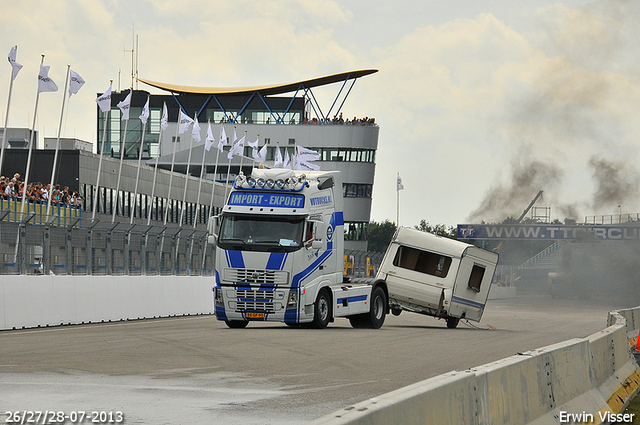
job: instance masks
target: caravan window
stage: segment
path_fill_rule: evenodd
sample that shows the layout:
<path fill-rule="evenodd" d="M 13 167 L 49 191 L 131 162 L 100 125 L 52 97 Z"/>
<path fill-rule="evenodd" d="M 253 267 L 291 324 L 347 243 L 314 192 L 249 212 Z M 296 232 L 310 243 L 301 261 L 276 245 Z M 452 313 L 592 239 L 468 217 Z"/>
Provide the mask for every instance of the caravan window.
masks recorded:
<path fill-rule="evenodd" d="M 393 262 L 395 266 L 423 273 L 439 277 L 446 277 L 453 258 L 439 254 L 405 246 L 400 246 L 397 252 Z"/>
<path fill-rule="evenodd" d="M 478 292 L 480 291 L 480 287 L 484 274 L 486 268 L 477 264 L 474 264 L 470 276 L 468 287 Z"/>

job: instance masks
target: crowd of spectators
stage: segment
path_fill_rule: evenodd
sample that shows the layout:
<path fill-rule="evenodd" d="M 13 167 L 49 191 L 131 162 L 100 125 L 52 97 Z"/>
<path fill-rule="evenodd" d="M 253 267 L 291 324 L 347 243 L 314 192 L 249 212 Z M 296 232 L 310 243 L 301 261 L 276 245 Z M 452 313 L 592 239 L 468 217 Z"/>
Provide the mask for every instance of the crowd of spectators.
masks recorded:
<path fill-rule="evenodd" d="M 367 117 L 363 118 L 358 118 L 354 116 L 351 120 L 348 118 L 344 119 L 342 111 L 339 115 L 337 113 L 331 120 L 327 119 L 326 123 L 334 124 L 357 125 L 376 125 L 375 118 L 371 118 Z M 315 118 L 311 120 L 304 119 L 302 124 L 319 124 L 324 123 Z"/>
<path fill-rule="evenodd" d="M 65 185 L 61 190 L 60 185 L 54 185 L 52 189 L 49 184 L 44 185 L 40 182 L 32 182 L 27 185 L 25 196 L 27 200 L 39 203 L 48 203 L 50 194 L 51 194 L 51 205 L 80 206 L 84 199 L 79 195 L 78 191 L 72 191 Z M 12 178 L 0 176 L 0 199 L 21 199 L 24 186 L 24 181 L 20 179 L 20 174 L 16 173 Z"/>

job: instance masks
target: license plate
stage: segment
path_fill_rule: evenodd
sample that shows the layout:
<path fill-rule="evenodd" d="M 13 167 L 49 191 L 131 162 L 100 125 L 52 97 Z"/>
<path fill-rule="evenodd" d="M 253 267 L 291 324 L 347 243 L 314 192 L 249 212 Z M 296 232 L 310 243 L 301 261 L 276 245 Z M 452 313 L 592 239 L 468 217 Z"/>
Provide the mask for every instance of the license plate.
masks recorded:
<path fill-rule="evenodd" d="M 249 319 L 264 319 L 265 317 L 265 313 L 251 312 L 247 312 L 245 316 Z"/>

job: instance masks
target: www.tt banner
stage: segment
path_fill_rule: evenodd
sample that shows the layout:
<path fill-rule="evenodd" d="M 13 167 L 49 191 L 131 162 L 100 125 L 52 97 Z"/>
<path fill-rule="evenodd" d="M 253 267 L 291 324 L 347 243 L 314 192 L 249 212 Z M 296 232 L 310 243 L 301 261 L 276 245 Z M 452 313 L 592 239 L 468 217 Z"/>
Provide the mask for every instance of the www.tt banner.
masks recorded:
<path fill-rule="evenodd" d="M 583 239 L 606 240 L 640 240 L 640 226 L 624 225 L 544 225 L 470 224 L 458 224 L 457 229 L 458 239 L 497 239 L 502 240 L 507 239 L 530 240 L 579 240 Z"/>

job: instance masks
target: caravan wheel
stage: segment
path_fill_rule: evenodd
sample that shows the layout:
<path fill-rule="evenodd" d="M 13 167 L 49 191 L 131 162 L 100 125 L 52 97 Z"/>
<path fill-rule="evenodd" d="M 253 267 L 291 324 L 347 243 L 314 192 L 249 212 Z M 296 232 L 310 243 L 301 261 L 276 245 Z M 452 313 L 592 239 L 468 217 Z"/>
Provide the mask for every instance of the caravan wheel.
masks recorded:
<path fill-rule="evenodd" d="M 452 329 L 456 328 L 458 324 L 460 319 L 455 317 L 448 316 L 446 319 L 447 327 L 447 328 Z"/>

